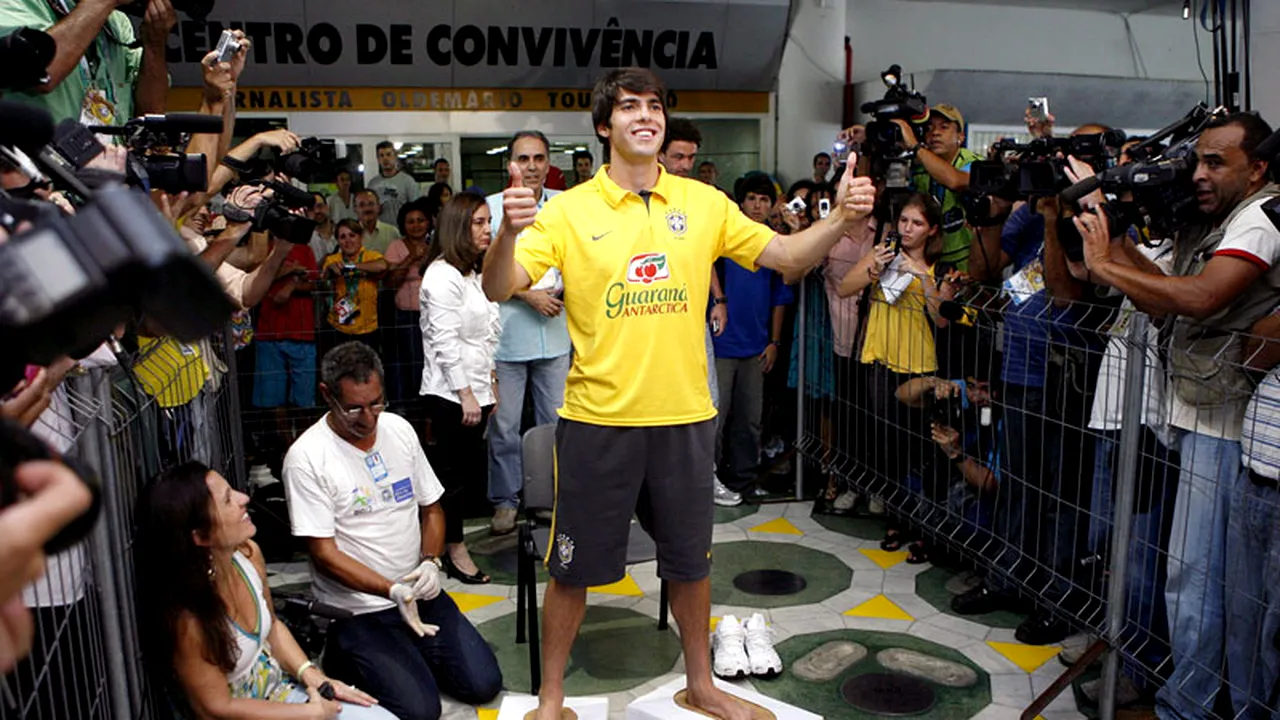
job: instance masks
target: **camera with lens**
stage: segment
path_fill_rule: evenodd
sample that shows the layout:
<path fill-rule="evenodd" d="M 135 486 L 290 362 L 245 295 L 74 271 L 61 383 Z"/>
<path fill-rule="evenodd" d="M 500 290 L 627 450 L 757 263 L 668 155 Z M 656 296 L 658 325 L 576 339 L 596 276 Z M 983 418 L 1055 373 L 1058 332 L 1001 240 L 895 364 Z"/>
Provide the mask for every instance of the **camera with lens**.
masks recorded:
<path fill-rule="evenodd" d="M 962 424 L 963 405 L 959 398 L 939 398 L 931 391 L 926 393 L 924 397 L 925 415 L 930 423 L 945 427 L 960 428 Z"/>
<path fill-rule="evenodd" d="M 294 211 L 310 209 L 315 202 L 312 194 L 283 181 L 272 179 L 257 179 L 239 182 L 237 187 L 249 186 L 271 191 L 269 196 L 263 198 L 253 209 L 241 208 L 228 202 L 224 206 L 223 213 L 229 222 L 251 222 L 254 232 L 267 232 L 280 239 L 296 244 L 308 244 L 317 226 L 315 221 Z"/>
<path fill-rule="evenodd" d="M 56 55 L 56 41 L 45 32 L 31 28 L 20 28 L 0 38 L 0 68 L 4 68 L 0 75 L 0 90 L 25 90 L 48 83 L 51 79 L 46 70 Z"/>
<path fill-rule="evenodd" d="M 1068 155 L 1084 161 L 1097 172 L 1102 172 L 1113 165 L 1126 139 L 1125 132 L 1118 130 L 1111 130 L 1106 132 L 1058 138 L 1037 138 L 1024 145 L 1011 140 L 1003 140 L 993 144 L 991 151 L 1000 159 L 976 161 L 970 165 L 969 192 L 976 195 L 987 195 L 1013 200 L 1056 195 L 1072 184 L 1065 171 Z"/>
<path fill-rule="evenodd" d="M 1060 197 L 1063 202 L 1076 207 L 1083 198 L 1097 190 L 1114 197 L 1096 210 L 1107 216 L 1112 233 L 1117 235 L 1132 227 L 1147 228 L 1153 237 L 1166 238 L 1199 218 L 1198 202 L 1195 197 L 1194 174 L 1198 163 L 1195 148 L 1199 137 L 1210 122 L 1225 110 L 1211 110 L 1201 102 L 1185 116 L 1127 150 L 1134 162 L 1105 170 L 1063 190 Z M 1076 261 L 1083 260 L 1083 241 L 1073 227 L 1059 226 L 1060 240 L 1068 257 Z"/>
<path fill-rule="evenodd" d="M 134 188 L 110 182 L 93 191 L 78 179 L 47 145 L 54 135 L 51 115 L 33 106 L 0 101 L 0 122 L 15 130 L 0 142 L 15 144 L 3 148 L 5 158 L 34 156 L 56 186 L 84 199 L 74 216 L 67 216 L 51 203 L 22 200 L 0 190 L 0 225 L 11 237 L 0 248 L 0 345 L 14 350 L 0 358 L 0 378 L 19 376 L 25 364 L 46 365 L 62 355 L 82 356 L 93 350 L 122 322 L 141 313 L 156 321 L 167 333 L 185 342 L 195 341 L 223 328 L 233 308 L 209 267 L 193 255 L 170 223 L 157 212 L 150 197 Z"/>
<path fill-rule="evenodd" d="M 880 74 L 887 90 L 880 100 L 863 103 L 861 111 L 872 116 L 873 120 L 865 124 L 866 138 L 862 144 L 862 152 L 871 162 L 871 176 L 884 179 L 886 189 L 903 189 L 910 186 L 910 174 L 913 155 L 902 148 L 903 140 L 900 127 L 892 121 L 896 119 L 905 120 L 912 128 L 919 140 L 923 140 L 924 128 L 920 123 L 927 119 L 929 112 L 926 98 L 921 94 L 907 88 L 903 83 L 901 66 L 895 64 Z"/>
<path fill-rule="evenodd" d="M 205 155 L 187 153 L 175 150 L 186 146 L 191 134 L 221 134 L 223 120 L 216 116 L 193 113 L 172 113 L 164 115 L 147 115 L 132 119 L 123 126 L 101 126 L 87 127 L 71 119 L 65 120 L 56 129 L 51 147 L 61 159 L 77 171 L 83 171 L 89 162 L 103 152 L 104 148 L 97 135 L 121 136 L 129 152 L 126 168 L 126 183 L 146 191 L 159 190 L 172 194 L 204 192 L 207 188 L 208 166 Z"/>
<path fill-rule="evenodd" d="M 345 142 L 338 140 L 309 137 L 301 140 L 299 149 L 292 153 L 278 156 L 274 164 L 276 171 L 304 182 L 312 182 L 319 176 L 335 173 L 347 159 L 347 150 Z"/>

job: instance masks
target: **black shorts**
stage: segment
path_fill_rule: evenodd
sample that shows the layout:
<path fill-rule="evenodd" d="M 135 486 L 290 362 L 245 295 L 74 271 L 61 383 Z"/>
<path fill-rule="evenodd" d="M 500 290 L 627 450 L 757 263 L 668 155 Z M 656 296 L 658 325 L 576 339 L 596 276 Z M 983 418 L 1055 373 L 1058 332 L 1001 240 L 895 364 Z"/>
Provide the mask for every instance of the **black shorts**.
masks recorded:
<path fill-rule="evenodd" d="M 689 583 L 709 576 L 714 505 L 713 468 L 715 420 L 685 425 L 650 427 L 619 427 L 594 425 L 561 419 L 556 428 L 556 498 L 546 562 L 551 577 L 568 586 L 595 586 L 615 583 L 624 577 L 627 546 L 633 512 L 657 544 L 658 576 L 667 580 Z"/>

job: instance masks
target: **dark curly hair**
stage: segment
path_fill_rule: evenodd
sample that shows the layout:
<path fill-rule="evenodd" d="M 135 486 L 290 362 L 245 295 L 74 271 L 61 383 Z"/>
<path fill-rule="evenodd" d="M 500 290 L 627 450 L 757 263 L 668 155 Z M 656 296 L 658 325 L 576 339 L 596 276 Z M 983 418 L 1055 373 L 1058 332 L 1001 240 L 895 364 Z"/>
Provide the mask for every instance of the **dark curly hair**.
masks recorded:
<path fill-rule="evenodd" d="M 208 549 L 195 544 L 195 534 L 212 534 L 211 496 L 205 479 L 212 470 L 201 462 L 190 461 L 164 471 L 145 487 L 137 500 L 135 553 L 137 594 L 144 651 L 148 663 L 164 676 L 172 677 L 179 622 L 184 615 L 193 616 L 201 631 L 204 658 L 228 673 L 235 667 L 238 649 L 227 621 L 228 611 L 216 589 L 212 575 L 212 558 Z"/>

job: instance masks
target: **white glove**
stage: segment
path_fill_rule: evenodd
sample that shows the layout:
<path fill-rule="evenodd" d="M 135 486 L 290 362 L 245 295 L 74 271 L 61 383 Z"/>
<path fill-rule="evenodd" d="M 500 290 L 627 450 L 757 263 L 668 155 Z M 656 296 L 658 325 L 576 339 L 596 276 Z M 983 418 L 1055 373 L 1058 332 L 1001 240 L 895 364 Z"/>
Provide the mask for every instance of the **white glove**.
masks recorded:
<path fill-rule="evenodd" d="M 395 602 L 405 622 L 419 637 L 434 636 L 439 630 L 439 626 L 423 623 L 419 616 L 413 589 L 406 585 L 399 583 L 394 583 L 390 589 L 388 597 Z"/>
<path fill-rule="evenodd" d="M 439 568 L 433 560 L 429 559 L 423 561 L 415 570 L 400 579 L 400 583 L 411 585 L 415 598 L 422 600 L 431 600 L 437 597 L 441 589 L 439 574 Z"/>

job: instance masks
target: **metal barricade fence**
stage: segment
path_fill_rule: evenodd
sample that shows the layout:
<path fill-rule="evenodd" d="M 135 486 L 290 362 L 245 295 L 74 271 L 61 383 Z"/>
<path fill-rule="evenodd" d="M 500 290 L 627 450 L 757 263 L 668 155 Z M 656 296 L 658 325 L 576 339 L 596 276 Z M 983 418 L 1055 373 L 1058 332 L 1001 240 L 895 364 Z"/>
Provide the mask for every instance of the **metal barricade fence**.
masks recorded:
<path fill-rule="evenodd" d="M 407 418 L 416 427 L 426 426 L 425 403 L 418 394 L 422 381 L 423 349 L 418 310 L 400 310 L 395 303 L 396 289 L 383 286 L 378 289 L 376 320 L 371 331 L 351 333 L 352 326 L 335 324 L 330 312 L 334 296 L 332 291 L 320 290 L 310 293 L 314 315 L 313 336 L 306 340 L 291 332 L 287 338 L 256 332 L 251 343 L 238 353 L 240 415 L 251 470 L 257 473 L 267 470 L 277 477 L 284 453 L 295 438 L 328 410 L 318 386 L 321 359 L 326 351 L 346 341 L 355 340 L 366 343 L 379 353 L 385 372 L 384 386 L 390 411 Z"/>
<path fill-rule="evenodd" d="M 239 488 L 245 481 L 237 418 L 236 376 L 229 334 L 190 345 L 167 339 L 142 339 L 140 351 L 128 360 L 128 367 L 116 363 L 104 348 L 82 364 L 91 368 L 71 375 L 54 393 L 52 404 L 33 429 L 54 449 L 91 467 L 102 481 L 101 514 L 90 536 L 79 545 L 48 559 L 45 575 L 23 591 L 24 600 L 36 620 L 32 654 L 4 677 L 0 693 L 0 720 L 168 717 L 169 705 L 161 690 L 148 680 L 140 646 L 133 566 L 133 511 L 136 498 L 148 479 L 167 467 L 193 458 L 206 462 Z"/>
<path fill-rule="evenodd" d="M 1102 639 L 1110 649 L 1098 706 L 1102 717 L 1113 717 L 1120 686 L 1138 690 L 1177 717 L 1270 717 L 1280 693 L 1280 495 L 1280 372 L 1265 373 L 1280 355 L 1261 339 L 1179 319 L 1154 322 L 1117 298 L 1064 302 L 975 288 L 930 319 L 918 283 L 889 303 L 879 291 L 861 303 L 827 294 L 821 276 L 809 275 L 798 295 L 798 450 L 835 485 L 883 502 L 891 527 L 933 543 L 933 551 L 963 558 L 985 571 L 988 587 L 1021 597 L 1036 612 Z M 1023 716 L 1032 718 L 1085 669 L 1079 663 Z M 797 475 L 797 497 L 815 479 Z"/>

